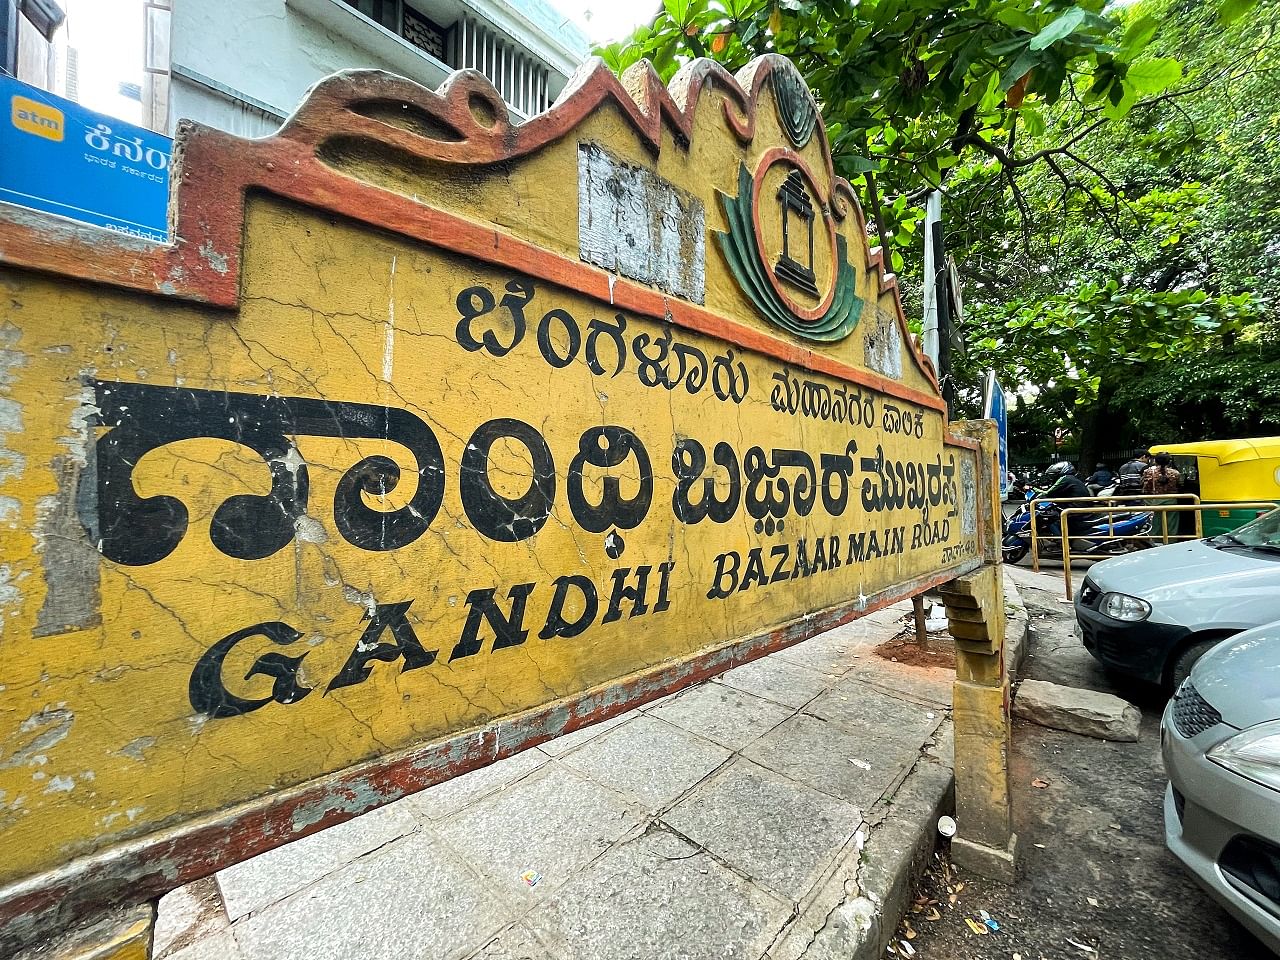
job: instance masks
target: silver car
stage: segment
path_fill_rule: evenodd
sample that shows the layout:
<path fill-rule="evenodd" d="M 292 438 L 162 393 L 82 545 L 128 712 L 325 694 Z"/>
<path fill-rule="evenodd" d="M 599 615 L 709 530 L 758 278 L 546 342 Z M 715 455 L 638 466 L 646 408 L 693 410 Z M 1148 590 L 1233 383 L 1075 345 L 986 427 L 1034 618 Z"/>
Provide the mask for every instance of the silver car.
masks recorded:
<path fill-rule="evenodd" d="M 1272 950 L 1280 954 L 1280 621 L 1236 635 L 1202 656 L 1164 711 L 1161 734 L 1163 762 L 1170 782 L 1165 796 L 1165 831 L 1168 848 L 1181 860 L 1201 885 Z"/>
<path fill-rule="evenodd" d="M 1212 538 L 1169 545 L 1105 560 L 1092 566 L 1074 600 L 1079 634 L 1087 650 L 1108 669 L 1173 690 L 1184 680 L 1198 657 L 1221 641 L 1239 632 L 1280 619 L 1280 508 L 1226 534 Z"/>

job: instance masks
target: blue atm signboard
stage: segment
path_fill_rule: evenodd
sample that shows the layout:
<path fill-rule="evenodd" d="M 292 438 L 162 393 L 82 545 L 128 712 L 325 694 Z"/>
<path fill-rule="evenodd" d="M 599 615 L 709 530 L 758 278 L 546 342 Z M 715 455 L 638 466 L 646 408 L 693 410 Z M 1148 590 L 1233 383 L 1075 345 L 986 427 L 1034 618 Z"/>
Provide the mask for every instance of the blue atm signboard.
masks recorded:
<path fill-rule="evenodd" d="M 0 200 L 88 224 L 157 241 L 168 241 L 167 211 L 171 139 L 81 107 L 75 103 L 0 74 Z"/>

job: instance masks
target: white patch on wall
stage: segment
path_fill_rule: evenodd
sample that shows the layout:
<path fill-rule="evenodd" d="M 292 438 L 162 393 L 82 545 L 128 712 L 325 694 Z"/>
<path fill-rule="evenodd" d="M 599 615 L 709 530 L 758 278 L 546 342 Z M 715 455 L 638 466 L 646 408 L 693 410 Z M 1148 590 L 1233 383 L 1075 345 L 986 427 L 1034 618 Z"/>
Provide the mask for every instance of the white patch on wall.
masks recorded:
<path fill-rule="evenodd" d="M 646 169 L 628 165 L 594 143 L 580 143 L 578 155 L 580 259 L 700 305 L 705 301 L 705 210 L 700 200 Z"/>
<path fill-rule="evenodd" d="M 889 312 L 876 308 L 873 314 L 873 319 L 864 333 L 864 344 L 867 367 L 882 375 L 899 381 L 902 376 L 902 363 L 903 343 L 901 333 L 895 317 Z"/>
<path fill-rule="evenodd" d="M 972 461 L 968 457 L 960 459 L 960 485 L 959 496 L 960 500 L 961 526 L 962 533 L 967 536 L 972 536 L 977 533 L 978 489 L 976 472 Z"/>

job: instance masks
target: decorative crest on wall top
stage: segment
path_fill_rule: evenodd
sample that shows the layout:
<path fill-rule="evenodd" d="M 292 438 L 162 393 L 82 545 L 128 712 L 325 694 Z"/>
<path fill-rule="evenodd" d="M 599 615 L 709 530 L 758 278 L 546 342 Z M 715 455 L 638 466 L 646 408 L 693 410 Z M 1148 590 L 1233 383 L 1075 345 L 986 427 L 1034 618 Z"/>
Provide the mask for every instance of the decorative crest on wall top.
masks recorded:
<path fill-rule="evenodd" d="M 784 143 L 766 152 L 745 182 L 738 171 L 736 196 L 717 190 L 730 227 L 715 241 L 748 302 L 775 328 L 813 343 L 833 344 L 849 336 L 867 309 L 892 313 L 907 353 L 929 384 L 930 403 L 937 403 L 936 377 L 905 326 L 895 278 L 884 269 L 884 252 L 854 248 L 865 243 L 865 222 L 852 187 L 836 174 L 817 105 L 794 64 L 768 53 L 733 75 L 706 58 L 687 63 L 667 85 L 646 60 L 617 76 L 597 57 L 583 64 L 550 109 L 521 123 L 512 121 L 494 84 L 475 70 L 455 72 L 436 91 L 378 70 L 348 70 L 319 81 L 276 134 L 252 141 L 183 120 L 176 136 L 170 244 L 137 241 L 19 210 L 0 209 L 6 262 L 230 309 L 239 308 L 246 195 L 267 193 L 431 244 L 445 243 L 454 252 L 529 270 L 558 257 L 536 233 L 499 229 L 381 177 L 387 171 L 428 182 L 450 165 L 474 169 L 521 160 L 571 136 L 598 110 L 612 107 L 643 147 L 656 157 L 667 143 L 689 150 L 700 104 L 713 97 L 728 134 L 745 148 L 756 138 L 762 96 L 772 95 Z M 651 285 L 629 283 L 594 266 L 573 281 L 582 293 L 645 312 L 651 303 L 678 324 L 706 330 L 727 323 L 759 349 L 813 363 L 802 345 L 758 342 L 737 317 L 701 310 L 698 297 L 667 299 Z M 833 357 L 819 362 L 844 376 L 855 372 Z"/>
<path fill-rule="evenodd" d="M 800 150 L 808 143 L 818 120 L 818 110 L 810 92 L 803 79 L 793 65 L 791 69 L 775 69 L 770 74 L 779 116 L 784 130 L 795 147 Z"/>
<path fill-rule="evenodd" d="M 848 260 L 846 239 L 834 230 L 829 210 L 815 207 L 809 193 L 817 194 L 810 175 L 797 158 L 777 153 L 761 162 L 754 179 L 745 164 L 739 164 L 737 196 L 720 195 L 730 230 L 716 234 L 720 247 L 736 280 L 758 311 L 771 322 L 796 336 L 821 342 L 837 342 L 850 334 L 858 323 L 864 302 L 855 292 L 855 272 Z M 781 219 L 781 248 L 771 256 L 760 208 L 765 203 L 776 206 L 775 216 Z M 815 271 L 815 243 L 830 266 L 823 279 Z M 772 181 L 773 168 L 781 168 L 782 183 L 774 192 L 761 186 Z M 824 279 L 825 287 L 820 290 L 817 280 Z"/>

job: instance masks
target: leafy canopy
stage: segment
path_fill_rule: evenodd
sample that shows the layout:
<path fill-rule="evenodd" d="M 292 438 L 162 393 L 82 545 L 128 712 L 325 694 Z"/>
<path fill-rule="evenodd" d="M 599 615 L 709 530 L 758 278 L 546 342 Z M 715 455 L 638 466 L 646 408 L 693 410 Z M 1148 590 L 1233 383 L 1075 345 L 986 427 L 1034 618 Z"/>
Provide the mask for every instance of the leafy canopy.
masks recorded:
<path fill-rule="evenodd" d="M 1052 433 L 1096 445 L 1102 422 L 1126 417 L 1118 387 L 1201 356 L 1196 383 L 1221 383 L 1212 368 L 1253 369 L 1280 328 L 1273 308 L 1280 285 L 1280 245 L 1273 240 L 1280 186 L 1280 90 L 1272 74 L 1280 0 L 1219 0 L 1216 7 L 1184 0 L 1147 0 L 1121 9 L 1099 0 L 667 0 L 656 17 L 626 40 L 598 51 L 617 72 L 646 57 L 667 80 L 690 57 L 711 56 L 733 72 L 766 51 L 788 56 L 808 80 L 823 110 L 837 171 L 861 189 L 870 224 L 902 279 L 909 314 L 919 315 L 923 200 L 932 189 L 943 188 L 948 245 L 965 280 L 967 350 L 956 361 L 961 397 L 974 402 L 982 371 L 995 367 L 1006 383 L 1023 385 L 1058 425 Z"/>
<path fill-rule="evenodd" d="M 1058 157 L 1008 183 L 993 167 L 971 167 L 952 180 L 948 201 L 951 246 L 966 278 L 968 355 L 961 359 L 960 380 L 972 380 L 991 366 L 1002 372 L 1006 383 L 1033 384 L 1078 441 L 1112 437 L 1119 446 L 1274 431 L 1266 389 L 1225 390 L 1234 373 L 1257 370 L 1279 341 L 1280 246 L 1273 238 L 1280 184 L 1280 88 L 1275 71 L 1280 2 L 1256 4 L 1249 18 L 1234 18 L 1185 0 L 1146 0 L 1125 12 L 1131 23 L 1157 21 L 1162 25 L 1146 49 L 1151 59 L 1182 53 L 1185 77 L 1176 87 L 1139 103 L 1122 119 L 1108 123 Z M 1194 384 L 1212 384 L 1220 393 L 1201 388 L 1192 404 L 1174 401 Z M 1051 126 L 1073 120 L 1066 103 L 1050 111 Z M 1029 139 L 1028 150 L 1053 142 L 1047 135 Z M 1150 399 L 1163 393 L 1171 399 L 1156 405 Z"/>
<path fill-rule="evenodd" d="M 762 53 L 777 52 L 790 58 L 809 82 L 824 112 L 837 172 L 851 180 L 871 173 L 888 201 L 882 210 L 874 194 L 866 198 L 899 271 L 923 213 L 920 202 L 929 190 L 943 185 L 975 152 L 1011 171 L 1039 163 L 1045 156 L 1016 154 L 1017 123 L 1032 135 L 1047 131 L 1046 109 L 1070 97 L 1087 125 L 1123 115 L 1143 96 L 1161 92 L 1181 77 L 1181 65 L 1171 57 L 1138 59 L 1157 31 L 1155 21 L 1141 17 L 1119 33 L 1117 19 L 1103 12 L 1104 0 L 816 0 L 668 0 L 651 24 L 638 28 L 630 38 L 597 51 L 616 72 L 648 57 L 666 80 L 691 57 L 713 57 L 734 72 Z M 1074 128 L 1061 139 L 1073 143 L 1081 130 Z"/>

